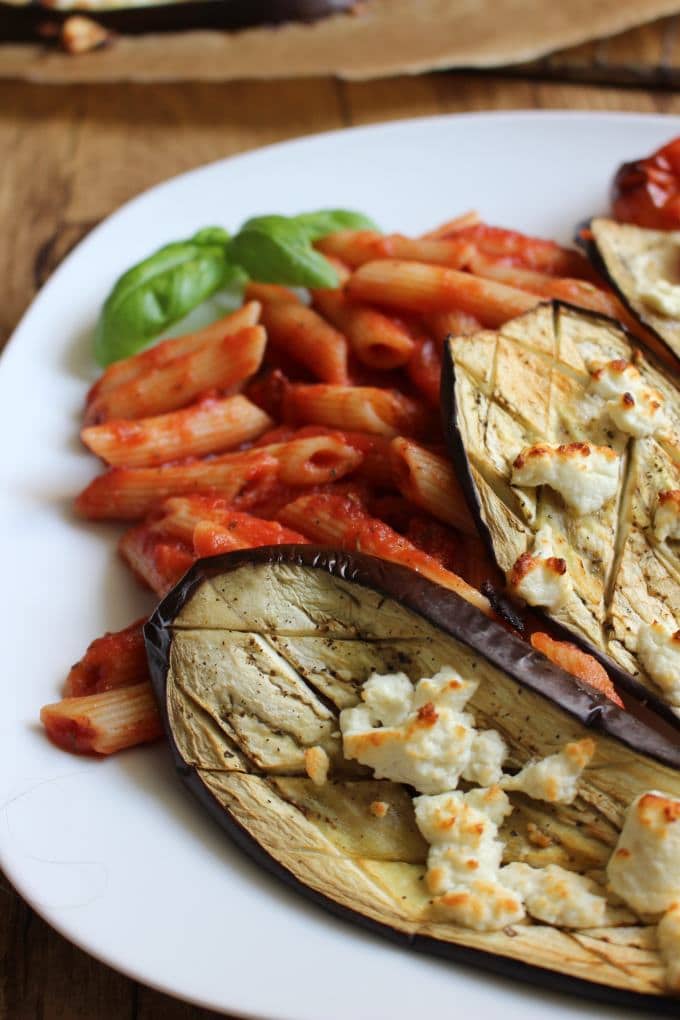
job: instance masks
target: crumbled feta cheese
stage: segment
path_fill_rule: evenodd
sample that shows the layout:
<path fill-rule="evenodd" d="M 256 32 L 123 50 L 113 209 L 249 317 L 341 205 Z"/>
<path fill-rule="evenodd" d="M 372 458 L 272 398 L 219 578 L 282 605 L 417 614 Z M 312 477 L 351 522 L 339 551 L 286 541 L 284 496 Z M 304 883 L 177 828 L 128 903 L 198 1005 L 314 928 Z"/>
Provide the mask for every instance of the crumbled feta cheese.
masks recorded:
<path fill-rule="evenodd" d="M 433 796 L 421 796 L 414 800 L 416 822 L 425 840 L 431 844 L 428 856 L 426 882 L 431 893 L 435 910 L 449 921 L 480 931 L 500 929 L 523 918 L 524 914 L 521 898 L 498 880 L 504 844 L 498 839 L 498 827 L 512 809 L 507 797 L 497 786 L 489 789 L 474 789 L 467 793 L 451 792 Z"/>
<path fill-rule="evenodd" d="M 615 495 L 618 487 L 620 458 L 611 448 L 580 442 L 563 445 L 538 444 L 524 449 L 513 462 L 512 485 L 528 487 L 547 485 L 561 495 L 568 506 L 580 515 L 597 511 Z"/>
<path fill-rule="evenodd" d="M 665 422 L 663 394 L 647 385 L 637 367 L 631 363 L 618 359 L 591 369 L 594 390 L 607 399 L 606 408 L 614 424 L 622 431 L 637 437 L 653 435 Z"/>
<path fill-rule="evenodd" d="M 601 926 L 605 923 L 607 901 L 599 892 L 596 884 L 583 876 L 569 871 L 553 863 L 542 868 L 534 868 L 524 863 L 515 862 L 503 867 L 500 872 L 501 881 L 520 895 L 529 914 L 545 923 L 568 928 L 584 928 Z"/>
<path fill-rule="evenodd" d="M 650 791 L 637 797 L 628 810 L 620 837 L 607 865 L 609 888 L 636 912 L 642 914 L 656 914 L 670 909 L 672 905 L 680 900 L 680 800 L 656 791 Z"/>
<path fill-rule="evenodd" d="M 652 680 L 657 684 L 672 703 L 680 706 L 680 630 L 673 631 L 656 622 L 652 624 L 642 624 L 638 632 L 637 641 L 637 651 L 641 664 Z"/>
<path fill-rule="evenodd" d="M 570 804 L 575 800 L 579 780 L 584 769 L 595 754 L 596 744 L 591 738 L 585 738 L 579 741 L 567 744 L 562 751 L 539 760 L 528 763 L 520 772 L 513 776 L 504 776 L 500 784 L 503 789 L 522 792 L 532 798 L 549 802 Z"/>
<path fill-rule="evenodd" d="M 680 901 L 672 905 L 658 924 L 657 934 L 658 947 L 666 966 L 666 985 L 669 990 L 676 993 L 680 993 Z"/>
<path fill-rule="evenodd" d="M 511 590 L 528 604 L 535 606 L 544 606 L 552 610 L 557 610 L 566 602 L 572 591 L 572 583 L 568 573 L 566 561 L 554 555 L 552 529 L 548 526 L 544 526 L 535 534 L 532 553 L 526 552 L 519 557 L 508 576 L 508 583 Z"/>
<path fill-rule="evenodd" d="M 326 783 L 330 765 L 330 760 L 325 750 L 318 745 L 305 749 L 304 758 L 305 771 L 314 784 L 318 786 L 322 786 Z"/>
<path fill-rule="evenodd" d="M 404 721 L 412 708 L 413 694 L 413 686 L 407 675 L 403 673 L 378 675 L 374 674 L 369 677 L 362 689 L 362 699 L 370 710 L 376 721 L 385 726 L 398 726 Z"/>
<path fill-rule="evenodd" d="M 669 540 L 680 540 L 680 490 L 667 490 L 659 492 L 657 505 L 654 517 L 654 532 L 657 539 L 661 542 Z"/>
<path fill-rule="evenodd" d="M 365 684 L 362 693 L 363 703 L 340 712 L 340 726 L 345 756 L 373 768 L 375 776 L 413 785 L 420 793 L 432 794 L 454 789 L 463 773 L 473 775 L 476 763 L 480 774 L 494 774 L 494 762 L 498 772 L 505 756 L 505 747 L 499 735 L 477 734 L 472 714 L 461 711 L 478 686 L 478 682 L 464 680 L 451 667 L 445 667 L 433 677 L 420 680 L 415 688 L 404 674 L 386 675 L 373 674 Z"/>
<path fill-rule="evenodd" d="M 503 739 L 496 730 L 485 730 L 476 734 L 473 739 L 470 759 L 462 774 L 464 779 L 484 787 L 489 787 L 499 782 L 502 775 L 502 766 L 507 754 L 507 748 Z"/>

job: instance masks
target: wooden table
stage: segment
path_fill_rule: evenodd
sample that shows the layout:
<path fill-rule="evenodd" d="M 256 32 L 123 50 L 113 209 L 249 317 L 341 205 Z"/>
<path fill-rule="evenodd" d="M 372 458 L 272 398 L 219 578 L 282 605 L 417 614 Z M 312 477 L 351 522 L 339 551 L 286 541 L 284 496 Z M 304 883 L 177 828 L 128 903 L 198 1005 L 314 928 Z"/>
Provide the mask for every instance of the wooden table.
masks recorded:
<path fill-rule="evenodd" d="M 499 76 L 454 73 L 353 84 L 324 80 L 214 85 L 46 87 L 7 83 L 0 85 L 0 214 L 6 243 L 0 247 L 0 278 L 3 282 L 3 299 L 0 305 L 0 342 L 4 342 L 50 269 L 95 223 L 133 195 L 170 176 L 204 163 L 274 141 L 349 125 L 448 112 L 528 108 L 606 110 L 680 113 L 680 95 L 664 92 L 512 79 Z M 37 917 L 5 882 L 0 920 L 0 942 L 3 964 L 0 976 L 0 1020 L 205 1020 L 218 1015 L 181 1004 L 122 977 L 69 944 Z"/>

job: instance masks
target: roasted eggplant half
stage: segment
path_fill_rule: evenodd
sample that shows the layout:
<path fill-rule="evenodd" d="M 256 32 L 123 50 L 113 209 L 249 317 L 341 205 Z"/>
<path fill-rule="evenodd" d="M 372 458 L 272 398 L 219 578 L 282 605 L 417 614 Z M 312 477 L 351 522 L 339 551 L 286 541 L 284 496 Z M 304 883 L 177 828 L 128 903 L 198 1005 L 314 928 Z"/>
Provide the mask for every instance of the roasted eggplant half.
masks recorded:
<path fill-rule="evenodd" d="M 680 363 L 680 231 L 655 230 L 604 218 L 597 218 L 590 222 L 591 239 L 586 246 L 592 260 L 603 273 L 633 314 L 672 354 Z"/>
<path fill-rule="evenodd" d="M 449 448 L 472 509 L 497 562 L 508 578 L 509 592 L 535 608 L 601 660 L 615 680 L 638 696 L 648 697 L 665 714 L 680 713 L 680 397 L 676 379 L 640 352 L 631 336 L 615 321 L 559 303 L 545 304 L 495 330 L 448 340 L 442 382 L 442 409 Z"/>
<path fill-rule="evenodd" d="M 680 746 L 566 673 L 462 599 L 408 569 L 373 558 L 299 546 L 279 546 L 233 553 L 197 563 L 154 613 L 145 630 L 152 680 L 176 765 L 184 782 L 242 849 L 270 871 L 330 910 L 410 947 L 556 988 L 618 1003 L 651 1004 L 657 1012 L 676 1013 L 678 1001 L 667 993 L 675 978 L 657 938 L 659 917 L 642 916 L 605 892 L 606 868 L 635 808 L 649 794 L 680 810 Z M 437 884 L 456 857 L 456 847 L 436 845 L 450 825 L 460 835 L 485 841 L 487 858 L 464 866 L 497 869 L 503 881 L 524 889 L 499 902 L 497 881 L 479 883 L 473 911 L 462 923 L 460 890 L 439 895 Z M 483 771 L 465 773 L 454 793 L 431 795 L 455 782 L 432 771 L 439 756 L 460 748 L 462 729 L 453 740 L 437 744 L 434 727 L 453 715 L 457 725 L 503 748 L 502 778 L 484 771 L 489 755 L 476 757 Z M 559 757 L 567 746 L 581 756 L 571 797 L 543 799 L 521 779 L 547 756 Z M 397 744 L 390 764 L 368 762 L 406 728 L 420 750 L 412 783 L 392 778 Z M 424 694 L 411 722 L 396 722 L 397 689 Z M 465 714 L 435 705 L 435 687 L 444 698 L 465 689 Z M 531 896 L 525 881 L 558 879 L 552 898 Z M 379 719 L 366 737 L 352 729 L 370 711 L 380 693 Z M 585 887 L 598 910 L 581 912 Z M 443 873 L 431 857 L 449 853 Z M 678 884 L 680 872 L 674 865 L 665 879 Z M 454 800 L 462 812 L 458 822 L 450 812 Z"/>

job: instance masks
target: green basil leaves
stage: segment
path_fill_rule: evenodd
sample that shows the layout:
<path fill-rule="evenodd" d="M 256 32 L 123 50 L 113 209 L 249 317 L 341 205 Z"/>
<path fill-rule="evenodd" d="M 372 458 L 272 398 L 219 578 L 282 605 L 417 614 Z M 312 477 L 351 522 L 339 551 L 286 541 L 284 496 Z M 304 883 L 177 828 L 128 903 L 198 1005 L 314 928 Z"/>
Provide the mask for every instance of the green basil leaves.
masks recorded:
<path fill-rule="evenodd" d="M 326 259 L 312 247 L 313 242 L 330 233 L 345 229 L 377 229 L 370 219 L 358 213 L 341 210 L 323 210 L 292 217 L 272 215 L 252 218 L 232 239 L 222 227 L 206 227 L 187 240 L 166 245 L 121 276 L 104 304 L 95 334 L 95 357 L 104 366 L 133 354 L 148 344 L 212 295 L 228 286 L 244 284 L 247 279 L 305 287 L 334 287 L 337 283 L 336 273 Z"/>
<path fill-rule="evenodd" d="M 206 228 L 187 241 L 168 244 L 126 272 L 117 282 L 102 309 L 95 336 L 95 356 L 100 364 L 105 365 L 128 356 L 145 346 L 155 337 L 181 319 L 204 300 L 233 281 L 238 271 L 226 258 L 225 248 L 229 236 L 220 228 Z"/>

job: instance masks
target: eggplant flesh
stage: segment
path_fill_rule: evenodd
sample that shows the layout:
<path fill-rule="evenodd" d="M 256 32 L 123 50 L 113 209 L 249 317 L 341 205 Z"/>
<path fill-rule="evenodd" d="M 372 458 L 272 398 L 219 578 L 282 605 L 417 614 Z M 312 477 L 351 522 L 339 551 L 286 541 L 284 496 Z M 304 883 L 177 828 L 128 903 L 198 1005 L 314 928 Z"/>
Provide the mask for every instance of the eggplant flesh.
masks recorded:
<path fill-rule="evenodd" d="M 541 610 L 569 637 L 596 655 L 619 683 L 639 697 L 650 696 L 652 705 L 668 717 L 679 711 L 644 669 L 637 650 L 641 627 L 657 621 L 673 632 L 680 628 L 680 542 L 659 538 L 653 523 L 660 492 L 680 489 L 680 395 L 673 377 L 635 351 L 635 343 L 619 323 L 554 301 L 513 320 L 496 332 L 482 331 L 469 337 L 450 338 L 445 353 L 441 400 L 448 443 L 472 509 L 500 568 L 507 574 L 524 553 L 531 553 L 536 533 L 548 524 L 554 537 L 555 555 L 565 560 L 572 589 L 563 606 Z M 621 458 L 616 495 L 595 512 L 578 514 L 567 506 L 559 493 L 548 486 L 522 487 L 512 484 L 513 463 L 524 448 L 542 444 L 587 443 L 611 448 Z M 616 360 L 635 363 L 645 384 L 662 393 L 667 421 L 658 435 L 638 438 L 618 430 L 593 390 L 590 369 Z"/>
<path fill-rule="evenodd" d="M 662 288 L 675 287 L 680 291 L 680 231 L 663 231 L 649 229 L 604 218 L 596 218 L 590 224 L 592 238 L 587 247 L 592 259 L 607 278 L 632 313 L 648 329 L 670 350 L 676 359 L 680 359 L 680 294 L 677 299 L 679 304 L 677 313 L 662 312 L 650 293 L 660 284 Z"/>
<path fill-rule="evenodd" d="M 567 741 L 594 735 L 598 750 L 580 781 L 578 798 L 573 805 L 550 805 L 511 793 L 514 811 L 500 833 L 505 846 L 504 862 L 525 861 L 535 867 L 555 863 L 603 881 L 603 870 L 617 840 L 626 808 L 639 793 L 652 789 L 680 797 L 680 747 L 558 668 L 460 598 L 407 569 L 368 557 L 292 545 L 234 553 L 198 563 L 158 608 L 145 630 L 152 679 L 177 767 L 186 784 L 237 843 L 258 862 L 325 907 L 409 946 L 555 988 L 621 1003 L 653 1002 L 657 1012 L 675 1012 L 678 1003 L 664 995 L 664 968 L 655 945 L 655 927 L 623 912 L 617 925 L 568 933 L 540 923 L 526 922 L 500 931 L 482 933 L 445 923 L 434 916 L 423 881 L 427 848 L 416 826 L 410 788 L 373 777 L 366 768 L 343 758 L 337 718 L 341 709 L 359 702 L 362 685 L 372 672 L 405 672 L 414 682 L 448 664 L 480 683 L 468 707 L 479 727 L 494 727 L 509 745 L 508 769 L 561 749 Z M 331 762 L 328 781 L 318 787 L 306 773 L 305 750 L 321 746 Z M 370 810 L 376 800 L 388 807 L 378 818 Z"/>

